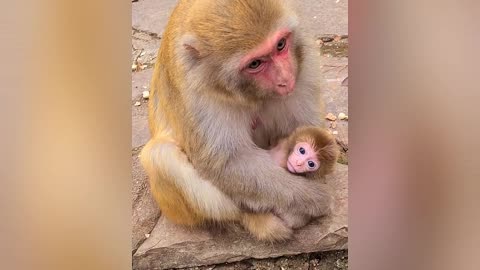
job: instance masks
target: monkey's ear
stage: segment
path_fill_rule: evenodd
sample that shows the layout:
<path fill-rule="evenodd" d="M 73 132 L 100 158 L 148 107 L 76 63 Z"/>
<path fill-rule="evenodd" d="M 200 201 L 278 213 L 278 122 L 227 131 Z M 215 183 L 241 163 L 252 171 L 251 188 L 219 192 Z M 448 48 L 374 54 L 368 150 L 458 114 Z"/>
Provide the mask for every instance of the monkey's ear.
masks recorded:
<path fill-rule="evenodd" d="M 183 44 L 184 47 L 188 52 L 189 53 L 194 55 L 191 55 L 199 58 L 200 57 L 200 53 L 195 47 L 190 44 Z"/>
<path fill-rule="evenodd" d="M 200 47 L 201 49 L 200 43 L 196 37 L 190 34 L 185 34 L 181 39 L 180 41 L 182 46 L 183 52 L 181 53 L 185 53 L 189 58 L 197 60 L 201 58 Z"/>

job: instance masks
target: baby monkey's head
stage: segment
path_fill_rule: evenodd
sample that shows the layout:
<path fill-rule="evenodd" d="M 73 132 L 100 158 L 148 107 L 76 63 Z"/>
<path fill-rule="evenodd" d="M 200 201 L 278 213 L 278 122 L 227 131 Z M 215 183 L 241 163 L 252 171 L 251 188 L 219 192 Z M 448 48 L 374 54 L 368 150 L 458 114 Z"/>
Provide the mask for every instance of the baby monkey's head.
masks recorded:
<path fill-rule="evenodd" d="M 287 146 L 288 152 L 286 165 L 288 170 L 292 173 L 299 174 L 304 174 L 308 177 L 316 178 L 321 177 L 332 172 L 338 157 L 339 151 L 334 137 L 327 131 L 318 127 L 309 126 L 297 128 L 290 137 L 289 135 Z"/>

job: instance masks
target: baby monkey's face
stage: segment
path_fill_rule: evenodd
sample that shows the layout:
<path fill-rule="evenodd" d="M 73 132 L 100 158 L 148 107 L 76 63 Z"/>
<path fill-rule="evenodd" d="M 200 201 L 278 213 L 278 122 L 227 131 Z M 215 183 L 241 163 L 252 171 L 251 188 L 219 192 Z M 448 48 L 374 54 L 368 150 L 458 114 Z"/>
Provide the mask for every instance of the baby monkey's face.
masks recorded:
<path fill-rule="evenodd" d="M 287 159 L 287 169 L 292 173 L 303 173 L 316 171 L 320 166 L 320 162 L 318 156 L 316 152 L 310 143 L 304 142 L 299 142 L 294 146 L 293 150 L 289 155 Z"/>

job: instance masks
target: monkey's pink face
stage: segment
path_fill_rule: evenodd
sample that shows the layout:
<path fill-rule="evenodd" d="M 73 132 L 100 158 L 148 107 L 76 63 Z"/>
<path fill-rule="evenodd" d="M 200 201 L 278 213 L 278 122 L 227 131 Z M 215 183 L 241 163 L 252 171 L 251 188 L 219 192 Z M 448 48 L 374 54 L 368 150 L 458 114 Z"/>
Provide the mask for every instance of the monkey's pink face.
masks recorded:
<path fill-rule="evenodd" d="M 315 171 L 319 168 L 320 164 L 317 154 L 309 143 L 305 142 L 301 142 L 296 144 L 293 150 L 290 154 L 287 159 L 287 169 L 292 173 L 300 173 L 311 172 Z"/>
<path fill-rule="evenodd" d="M 296 68 L 293 59 L 292 48 L 292 35 L 290 31 L 286 30 L 282 30 L 271 35 L 268 39 L 241 59 L 241 64 L 242 72 L 246 77 L 255 81 L 260 88 L 268 92 L 274 92 L 282 96 L 285 96 L 292 93 L 295 86 L 296 74 Z"/>

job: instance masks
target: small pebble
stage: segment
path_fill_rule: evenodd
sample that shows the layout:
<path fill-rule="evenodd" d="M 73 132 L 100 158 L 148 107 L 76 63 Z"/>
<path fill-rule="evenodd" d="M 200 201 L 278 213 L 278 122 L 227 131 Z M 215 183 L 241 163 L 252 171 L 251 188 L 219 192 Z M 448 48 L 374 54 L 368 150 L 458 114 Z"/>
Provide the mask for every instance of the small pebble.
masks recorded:
<path fill-rule="evenodd" d="M 145 51 L 143 51 L 140 55 L 140 56 L 144 56 L 145 55 Z"/>
<path fill-rule="evenodd" d="M 142 95 L 144 99 L 148 99 L 149 97 L 149 91 L 144 91 L 143 90 Z"/>
<path fill-rule="evenodd" d="M 342 120 L 348 120 L 348 116 L 344 113 L 340 113 L 338 116 L 339 119 Z"/>
<path fill-rule="evenodd" d="M 332 134 L 334 135 L 338 135 L 338 131 L 333 131 Z"/>
<path fill-rule="evenodd" d="M 140 106 L 141 104 L 142 103 L 137 101 L 134 105 L 135 106 Z"/>
<path fill-rule="evenodd" d="M 136 64 L 132 64 L 132 69 L 133 71 L 137 69 L 137 65 Z"/>
<path fill-rule="evenodd" d="M 338 118 L 336 116 L 331 113 L 329 113 L 326 115 L 326 119 L 332 121 L 334 121 Z"/>
<path fill-rule="evenodd" d="M 148 238 L 149 238 L 150 234 L 145 234 L 145 237 Z"/>

